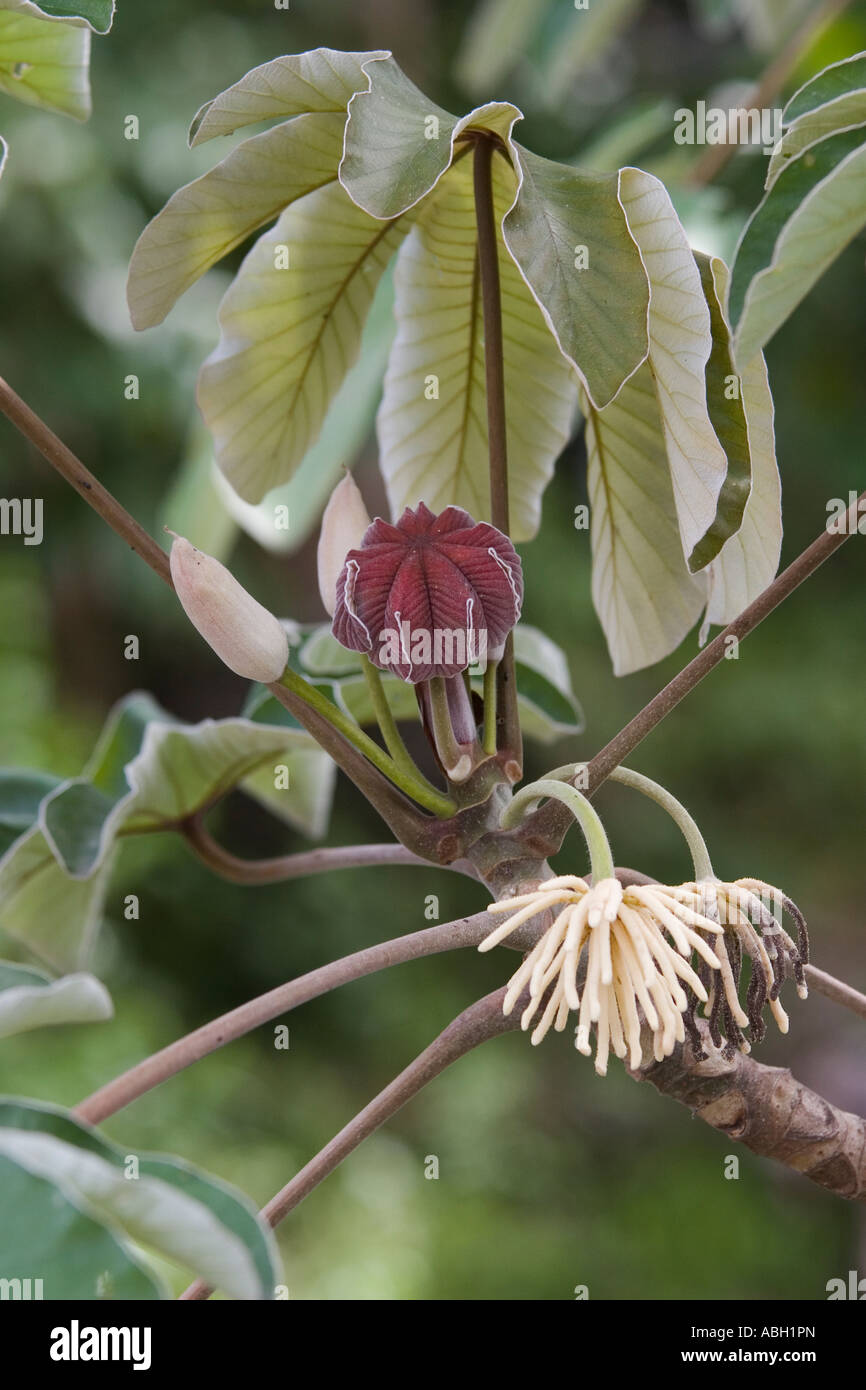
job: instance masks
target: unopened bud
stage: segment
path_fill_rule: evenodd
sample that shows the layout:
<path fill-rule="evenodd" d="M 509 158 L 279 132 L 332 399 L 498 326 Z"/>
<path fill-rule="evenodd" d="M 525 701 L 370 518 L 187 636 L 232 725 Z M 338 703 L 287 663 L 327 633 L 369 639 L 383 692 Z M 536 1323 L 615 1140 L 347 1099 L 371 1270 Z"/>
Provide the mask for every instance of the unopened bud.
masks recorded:
<path fill-rule="evenodd" d="M 337 581 L 349 551 L 359 546 L 371 521 L 361 494 L 350 473 L 346 474 L 331 494 L 323 516 L 317 555 L 319 589 L 323 604 L 330 617 L 335 612 Z"/>
<path fill-rule="evenodd" d="M 273 682 L 281 676 L 288 662 L 288 641 L 286 633 L 276 617 L 255 600 L 220 562 L 196 548 L 185 538 L 175 535 L 170 556 L 170 571 L 177 595 L 191 623 L 230 669 L 244 678 L 263 683 Z"/>

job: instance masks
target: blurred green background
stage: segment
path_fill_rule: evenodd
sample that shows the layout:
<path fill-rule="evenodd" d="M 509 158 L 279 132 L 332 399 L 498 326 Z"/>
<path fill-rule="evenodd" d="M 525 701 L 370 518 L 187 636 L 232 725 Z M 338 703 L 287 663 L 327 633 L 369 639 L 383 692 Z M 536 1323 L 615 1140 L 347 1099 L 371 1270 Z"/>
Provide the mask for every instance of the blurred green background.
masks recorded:
<path fill-rule="evenodd" d="M 216 339 L 216 304 L 240 255 L 189 293 L 161 328 L 137 337 L 127 322 L 124 270 L 137 234 L 169 195 L 214 161 L 214 146 L 189 152 L 185 131 L 198 106 L 261 61 L 313 47 L 388 48 L 436 102 L 458 112 L 490 98 L 514 99 L 527 113 L 520 139 L 542 154 L 604 167 L 635 161 L 667 179 L 696 245 L 728 254 L 763 185 L 762 154 L 738 153 L 710 190 L 688 190 L 687 175 L 700 151 L 673 145 L 674 110 L 753 81 L 802 20 L 803 5 L 592 2 L 602 13 L 589 50 L 574 47 L 572 0 L 471 9 L 465 3 L 321 0 L 278 12 L 268 0 L 121 0 L 113 32 L 93 44 L 94 117 L 85 126 L 2 99 L 0 126 L 12 149 L 0 192 L 2 314 L 0 371 L 149 529 L 162 526 L 178 476 L 201 488 L 201 453 L 193 397 L 196 369 Z M 279 1232 L 291 1298 L 568 1299 L 584 1283 L 593 1298 L 824 1298 L 825 1281 L 865 1262 L 862 1217 L 852 1208 L 724 1139 L 614 1066 L 602 1082 L 565 1034 L 531 1050 L 525 1037 L 509 1035 L 463 1060 L 354 1155 L 290 1217 Z M 723 876 L 753 874 L 782 885 L 806 910 L 817 963 L 866 989 L 862 920 L 866 661 L 863 642 L 864 541 L 852 540 L 654 733 L 632 763 L 669 784 L 699 818 Z M 138 1059 L 221 1011 L 308 969 L 380 939 L 425 926 L 425 896 L 439 894 L 441 921 L 483 905 L 481 887 L 436 870 L 365 870 L 261 889 L 235 888 L 211 878 L 171 836 L 130 842 L 114 878 L 95 966 L 115 997 L 117 1020 L 89 1028 L 40 1031 L 3 1043 L 0 1089 L 71 1104 Z M 189 720 L 238 712 L 244 691 L 190 631 L 158 582 L 3 421 L 0 425 L 0 494 L 45 498 L 45 543 L 37 550 L 0 538 L 0 763 L 77 774 L 112 703 L 131 688 L 148 687 L 167 708 Z M 407 965 L 348 987 L 290 1016 L 291 1049 L 275 1051 L 270 1027 L 201 1062 L 112 1120 L 106 1130 L 125 1145 L 179 1153 L 265 1201 L 464 1006 L 502 981 L 511 959 L 462 953 Z M 768 349 L 784 490 L 786 563 L 823 527 L 828 500 L 863 487 L 864 236 L 858 236 Z M 586 491 L 580 443 L 565 452 L 545 501 L 542 535 L 524 549 L 527 617 L 565 647 L 588 724 L 581 739 L 530 752 L 529 773 L 596 751 L 696 650 L 696 632 L 662 666 L 615 681 L 589 595 L 589 537 L 570 522 Z M 842 1107 L 866 1113 L 864 1025 L 817 997 L 793 1004 L 790 1037 L 769 1034 L 759 1060 L 787 1067 Z M 236 574 L 277 613 L 319 620 L 312 541 L 290 557 L 274 556 L 211 515 Z M 686 853 L 665 817 L 613 787 L 600 796 L 618 859 L 671 882 L 688 876 Z M 287 852 L 305 843 L 238 794 L 211 821 L 222 841 L 249 857 Z M 864 6 L 848 6 L 809 48 L 785 85 L 785 96 L 820 66 L 866 47 Z M 362 799 L 341 781 L 333 816 L 332 843 L 384 838 Z M 361 485 L 381 505 L 372 436 L 360 442 Z M 140 921 L 121 918 L 126 893 L 141 896 Z M 140 634 L 140 661 L 123 660 L 123 636 Z M 725 1154 L 740 1156 L 740 1180 L 724 1180 Z M 124 116 L 139 115 L 140 141 L 124 140 Z M 124 377 L 140 377 L 140 400 L 124 400 Z M 424 1179 L 426 1156 L 439 1157 L 439 1180 Z M 575 837 L 557 865 L 574 870 Z"/>

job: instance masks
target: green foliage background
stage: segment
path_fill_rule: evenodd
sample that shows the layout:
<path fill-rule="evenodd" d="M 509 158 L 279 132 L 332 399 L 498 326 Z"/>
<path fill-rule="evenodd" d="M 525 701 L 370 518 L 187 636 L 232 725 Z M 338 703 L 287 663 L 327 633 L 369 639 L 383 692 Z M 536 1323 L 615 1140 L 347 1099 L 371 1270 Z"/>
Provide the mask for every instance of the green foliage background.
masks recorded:
<path fill-rule="evenodd" d="M 593 1298 L 823 1298 L 826 1281 L 863 1262 L 859 1212 L 728 1142 L 613 1067 L 603 1083 L 564 1035 L 533 1051 L 524 1036 L 508 1036 L 464 1060 L 358 1152 L 283 1225 L 281 1239 L 291 1298 L 567 1299 L 584 1283 Z M 467 13 L 463 4 L 322 1 L 277 12 L 267 0 L 121 0 L 113 33 L 93 44 L 94 117 L 84 126 L 3 101 L 2 124 L 12 150 L 0 193 L 3 244 L 0 370 L 146 526 L 156 528 L 191 440 L 195 370 L 216 338 L 215 309 L 228 272 L 214 270 L 157 331 L 133 335 L 122 296 L 125 265 L 138 232 L 174 189 L 210 165 L 213 150 L 187 151 L 186 127 L 199 105 L 260 61 L 311 47 L 392 48 L 408 74 L 440 104 L 459 112 L 475 103 L 456 78 Z M 783 885 L 809 916 L 815 961 L 864 989 L 862 857 L 866 728 L 862 715 L 864 542 L 855 538 L 658 729 L 632 762 L 668 783 L 700 819 L 723 876 L 754 874 Z M 438 893 L 442 920 L 483 905 L 480 887 L 436 871 L 369 870 L 251 891 L 212 880 L 171 837 L 131 843 L 114 878 L 96 970 L 113 991 L 118 1017 L 114 1023 L 23 1035 L 0 1047 L 0 1089 L 71 1104 L 140 1057 L 215 1014 L 296 974 L 385 937 L 424 926 L 425 896 Z M 46 537 L 40 550 L 0 538 L 0 762 L 77 774 L 111 703 L 138 685 L 187 719 L 236 713 L 244 692 L 190 631 L 158 583 L 4 423 L 0 431 L 0 494 L 44 497 Z M 208 1059 L 140 1101 L 105 1127 L 121 1144 L 180 1153 L 264 1201 L 464 1006 L 501 982 L 511 960 L 462 954 L 412 964 L 359 983 L 293 1014 L 289 1052 L 275 1051 L 269 1028 Z M 519 138 L 547 156 L 570 159 L 633 113 L 650 142 L 633 160 L 669 179 L 674 195 L 697 152 L 673 146 L 673 109 L 707 97 L 718 83 L 755 76 L 766 59 L 737 33 L 712 39 L 682 5 L 654 3 L 551 108 L 543 105 L 544 50 L 537 45 L 484 96 L 516 100 L 528 113 Z M 862 487 L 864 238 L 859 236 L 769 347 L 786 524 L 783 564 L 822 528 L 829 499 Z M 581 740 L 531 757 L 529 772 L 596 750 L 694 652 L 694 635 L 663 665 L 615 682 L 589 596 L 588 534 L 571 526 L 574 507 L 586 499 L 581 444 L 568 449 L 545 500 L 542 536 L 524 548 L 528 617 L 566 648 L 588 723 Z M 816 998 L 793 1006 L 790 1038 L 768 1037 L 759 1060 L 785 1066 L 843 1107 L 866 1112 L 863 1024 Z M 684 851 L 661 814 L 612 788 L 601 797 L 619 861 L 676 882 L 688 874 Z M 278 613 L 318 620 L 312 545 L 285 561 L 241 539 L 231 559 L 238 576 Z M 765 159 L 738 156 L 700 204 L 681 193 L 680 208 L 731 240 L 760 196 Z M 257 857 L 302 846 L 248 801 L 233 797 L 215 827 L 236 852 Z M 812 49 L 787 91 L 824 64 L 866 47 L 863 6 L 852 6 Z M 359 795 L 341 782 L 333 823 L 333 842 L 382 837 Z M 368 440 L 358 475 L 372 500 L 383 501 Z M 122 898 L 140 895 L 141 920 L 123 921 Z M 125 634 L 141 637 L 139 662 L 123 660 Z M 126 374 L 140 376 L 141 400 L 124 400 Z M 139 115 L 140 141 L 124 140 L 124 116 Z M 726 1153 L 740 1156 L 739 1181 L 723 1178 Z M 426 1156 L 439 1156 L 439 1181 L 424 1180 Z M 576 869 L 573 839 L 558 865 Z"/>

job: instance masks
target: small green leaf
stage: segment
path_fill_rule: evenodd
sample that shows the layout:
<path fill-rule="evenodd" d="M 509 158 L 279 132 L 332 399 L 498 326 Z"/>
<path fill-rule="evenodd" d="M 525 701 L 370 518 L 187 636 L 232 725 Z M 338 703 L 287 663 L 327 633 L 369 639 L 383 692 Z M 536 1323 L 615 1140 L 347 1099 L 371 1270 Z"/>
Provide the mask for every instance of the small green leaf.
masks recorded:
<path fill-rule="evenodd" d="M 620 175 L 591 174 L 539 157 L 515 144 L 522 179 L 516 202 L 503 221 L 504 241 L 536 299 L 564 357 L 577 369 L 593 402 L 606 405 L 648 355 L 647 312 L 649 293 L 647 274 L 619 197 Z"/>
<path fill-rule="evenodd" d="M 237 83 L 203 105 L 192 122 L 189 135 L 190 144 L 195 145 L 218 136 L 227 135 L 244 126 L 275 117 L 291 117 L 310 112 L 345 112 L 353 93 L 368 87 L 364 63 L 391 56 L 381 50 L 366 52 L 343 52 L 326 48 L 319 48 L 309 52 L 280 57 L 251 70 Z"/>
<path fill-rule="evenodd" d="M 27 104 L 38 106 L 83 120 L 90 115 L 89 63 L 90 43 L 90 28 L 54 22 L 42 17 L 33 17 L 27 12 L 16 13 L 0 7 L 0 90 Z"/>
<path fill-rule="evenodd" d="M 521 727 L 525 736 L 546 743 L 552 742 L 561 737 L 582 732 L 584 727 L 583 712 L 573 691 L 567 659 L 563 651 L 539 629 L 521 622 L 514 630 L 514 651 Z"/>
<path fill-rule="evenodd" d="M 5 937 L 23 947 L 54 970 L 62 972 L 77 969 L 85 962 L 95 933 L 101 919 L 111 866 L 111 855 L 107 856 L 94 874 L 86 880 L 71 879 L 60 866 L 38 824 L 17 840 L 0 860 L 0 928 Z"/>
<path fill-rule="evenodd" d="M 0 769 L 0 854 L 4 853 L 15 840 L 29 829 L 37 819 L 40 804 L 45 796 L 60 785 L 60 779 L 48 774 L 36 771 L 12 769 Z"/>
<path fill-rule="evenodd" d="M 132 1242 L 144 1245 L 190 1269 L 216 1287 L 240 1300 L 271 1299 L 280 1276 L 279 1262 L 273 1235 L 246 1197 L 215 1178 L 204 1175 L 176 1158 L 137 1154 L 137 1178 L 129 1180 L 129 1154 L 59 1108 L 9 1097 L 0 1099 L 0 1154 L 33 1177 L 52 1183 L 63 1196 Z M 34 1239 L 39 1240 L 40 1216 L 33 1212 Z M 62 1255 L 62 1244 L 48 1252 L 52 1263 Z M 25 1259 L 25 1269 L 34 1266 L 31 1257 Z"/>
<path fill-rule="evenodd" d="M 539 17 L 538 0 L 482 0 L 471 11 L 466 31 L 462 39 L 456 72 L 459 84 L 472 93 L 484 92 L 509 73 L 525 50 Z"/>
<path fill-rule="evenodd" d="M 330 624 L 324 624 L 313 631 L 306 640 L 300 650 L 299 657 L 302 667 L 312 675 L 338 677 L 361 672 L 362 667 L 359 654 L 343 647 L 331 633 Z"/>
<path fill-rule="evenodd" d="M 103 984 L 90 974 L 78 973 L 53 980 L 43 973 L 0 960 L 0 1038 L 45 1026 L 103 1021 L 113 1017 L 113 1003 Z"/>
<path fill-rule="evenodd" d="M 832 262 L 866 223 L 866 124 L 811 143 L 780 171 L 744 229 L 733 264 L 729 306 L 730 318 L 735 330 L 735 349 L 738 362 L 748 363 L 785 321 Z"/>
<path fill-rule="evenodd" d="M 216 167 L 176 192 L 139 237 L 130 262 L 127 295 L 133 326 L 140 330 L 160 323 L 176 301 L 201 275 L 263 225 L 275 219 L 285 207 L 335 179 L 342 151 L 344 117 L 336 113 L 319 112 L 298 117 L 242 142 Z"/>

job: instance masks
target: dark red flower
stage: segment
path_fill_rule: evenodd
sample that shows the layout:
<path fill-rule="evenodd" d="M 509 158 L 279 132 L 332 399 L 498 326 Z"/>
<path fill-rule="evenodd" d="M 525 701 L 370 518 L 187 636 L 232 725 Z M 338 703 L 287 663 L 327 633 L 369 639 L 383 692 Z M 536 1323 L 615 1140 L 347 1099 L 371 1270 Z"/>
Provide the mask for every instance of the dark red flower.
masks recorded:
<path fill-rule="evenodd" d="M 519 617 L 523 593 L 521 561 L 510 540 L 490 523 L 476 523 L 464 509 L 451 505 L 437 516 L 422 502 L 415 510 L 407 508 L 395 526 L 377 517 L 365 533 L 360 547 L 349 551 L 338 581 L 332 633 L 345 648 L 366 653 L 375 665 L 415 684 L 435 676 L 452 677 L 477 661 L 500 656 L 507 636 Z"/>

